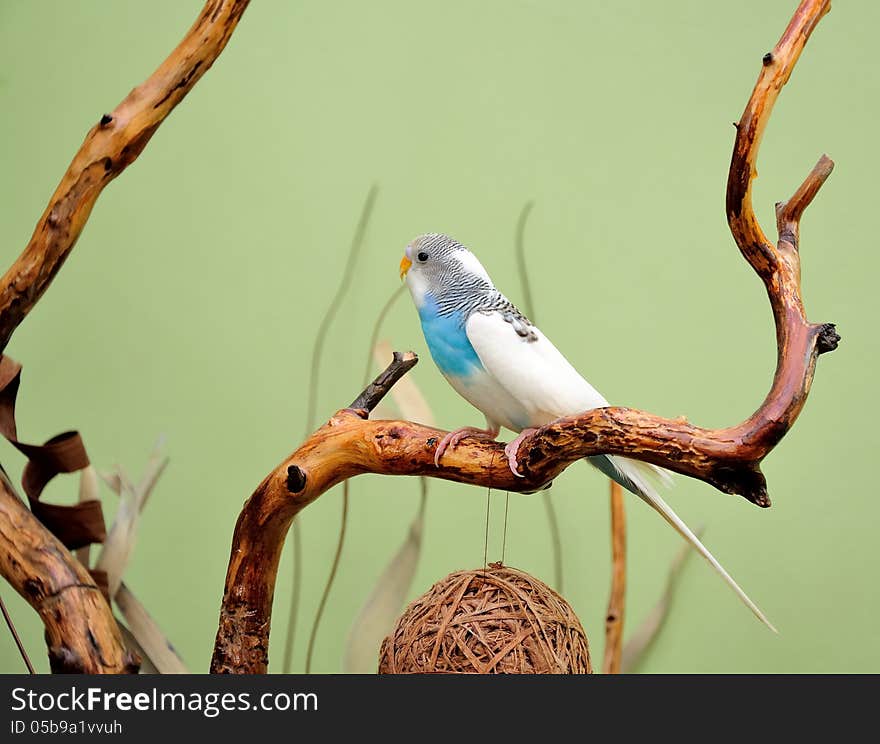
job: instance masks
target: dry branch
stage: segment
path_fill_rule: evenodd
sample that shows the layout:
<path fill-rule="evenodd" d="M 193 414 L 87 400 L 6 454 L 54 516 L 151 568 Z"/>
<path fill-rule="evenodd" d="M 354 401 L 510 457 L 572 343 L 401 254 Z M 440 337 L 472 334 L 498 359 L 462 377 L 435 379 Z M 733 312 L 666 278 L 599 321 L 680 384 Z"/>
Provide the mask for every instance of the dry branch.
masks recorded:
<path fill-rule="evenodd" d="M 3 474 L 0 481 L 0 571 L 21 596 L 36 610 L 44 624 L 51 671 L 58 673 L 117 673 L 137 671 L 139 660 L 127 652 L 107 602 L 84 566 L 74 559 L 70 552 L 27 509 Z"/>
<path fill-rule="evenodd" d="M 102 189 L 138 157 L 158 127 L 212 65 L 222 51 L 250 0 L 208 0 L 196 21 L 179 45 L 150 77 L 135 89 L 109 114 L 104 114 L 88 133 L 43 213 L 25 250 L 0 281 L 0 351 L 4 350 L 15 329 L 40 298 L 72 250 Z"/>
<path fill-rule="evenodd" d="M 12 334 L 48 287 L 73 248 L 102 189 L 138 157 L 155 131 L 220 55 L 250 0 L 209 0 L 182 41 L 153 74 L 92 127 L 61 180 L 24 251 L 0 280 L 0 353 L 6 348 Z M 117 672 L 137 670 L 135 661 L 127 655 L 112 613 L 84 567 L 24 506 L 5 480 L 0 488 L 0 572 L 39 613 L 45 625 L 52 671 L 81 672 Z"/>
<path fill-rule="evenodd" d="M 212 664 L 213 672 L 266 672 L 272 600 L 279 556 L 291 520 L 303 508 L 339 482 L 362 473 L 429 476 L 503 490 L 528 493 L 543 488 L 573 462 L 598 454 L 622 455 L 649 462 L 707 482 L 724 492 L 739 494 L 763 508 L 770 505 L 760 463 L 792 426 L 805 402 L 813 376 L 817 355 L 835 348 L 839 339 L 832 325 L 807 322 L 800 294 L 800 269 L 797 242 L 799 217 L 831 170 L 831 161 L 824 157 L 789 201 L 779 208 L 781 232 L 778 247 L 768 242 L 754 216 L 750 195 L 759 141 L 773 104 L 812 30 L 829 6 L 828 0 L 803 0 L 774 51 L 765 57 L 758 82 L 739 124 L 728 183 L 727 206 L 730 229 L 742 253 L 767 286 L 776 326 L 778 345 L 777 368 L 769 396 L 749 419 L 734 427 L 712 430 L 630 409 L 617 407 L 597 409 L 555 422 L 522 441 L 517 454 L 523 478 L 511 474 L 499 443 L 467 439 L 446 454 L 439 468 L 434 465 L 434 449 L 444 432 L 409 422 L 368 420 L 367 414 L 404 370 L 398 357 L 386 372 L 386 384 L 364 391 L 352 408 L 341 410 L 268 475 L 245 504 L 236 525 Z"/>
<path fill-rule="evenodd" d="M 626 521 L 622 486 L 611 480 L 610 485 L 611 536 L 612 558 L 612 578 L 610 595 L 606 615 L 606 641 L 604 653 L 603 672 L 607 674 L 616 674 L 620 672 L 623 643 L 623 635 L 626 583 Z"/>

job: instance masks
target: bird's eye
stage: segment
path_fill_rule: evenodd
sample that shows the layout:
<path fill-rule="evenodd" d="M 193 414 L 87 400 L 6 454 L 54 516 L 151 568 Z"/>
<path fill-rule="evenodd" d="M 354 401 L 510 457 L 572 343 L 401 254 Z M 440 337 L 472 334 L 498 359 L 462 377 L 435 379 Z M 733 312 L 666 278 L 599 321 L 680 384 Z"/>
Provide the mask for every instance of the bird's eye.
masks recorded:
<path fill-rule="evenodd" d="M 425 262 L 428 260 L 429 256 L 426 252 L 422 251 L 417 254 L 417 258 L 419 262 Z"/>

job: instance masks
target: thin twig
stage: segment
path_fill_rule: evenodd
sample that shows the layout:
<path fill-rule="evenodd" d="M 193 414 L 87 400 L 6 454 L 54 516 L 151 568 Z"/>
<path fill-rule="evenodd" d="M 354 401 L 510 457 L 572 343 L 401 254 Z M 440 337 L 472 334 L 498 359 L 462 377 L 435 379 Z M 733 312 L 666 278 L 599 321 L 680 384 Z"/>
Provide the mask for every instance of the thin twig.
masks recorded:
<path fill-rule="evenodd" d="M 552 489 L 548 489 L 542 493 L 544 506 L 551 537 L 551 544 L 553 557 L 555 590 L 561 594 L 563 593 L 564 579 L 561 537 L 556 510 L 552 499 L 550 495 Z"/>
<path fill-rule="evenodd" d="M 525 259 L 525 228 L 534 205 L 534 201 L 529 201 L 524 204 L 517 222 L 515 244 L 515 251 L 518 269 L 523 295 L 523 306 L 527 315 L 533 323 L 537 321 L 534 315 L 534 306 L 528 272 Z"/>
<path fill-rule="evenodd" d="M 398 380 L 418 362 L 418 358 L 415 353 L 411 352 L 394 352 L 392 361 L 386 369 L 378 375 L 374 381 L 368 384 L 349 406 L 350 409 L 371 411 L 387 394 Z"/>
<path fill-rule="evenodd" d="M 336 291 L 318 328 L 313 349 L 308 389 L 307 410 L 305 430 L 305 437 L 313 429 L 317 406 L 319 373 L 326 336 L 351 283 L 357 258 L 361 250 L 378 191 L 378 186 L 373 183 L 368 192 L 350 246 L 348 255 L 341 279 Z M 298 588 L 293 588 L 292 592 L 283 666 L 284 673 L 290 673 L 291 669 L 294 637 L 299 605 L 300 592 Z M 294 586 L 298 587 L 302 580 L 301 561 L 299 557 L 301 553 L 301 545 L 295 544 L 292 553 L 293 560 L 292 579 Z M 340 532 L 337 554 L 341 554 L 345 531 L 344 519 L 348 509 L 348 485 L 343 491 L 343 524 Z M 311 646 L 317 633 L 316 625 L 311 632 L 307 665 L 308 669 L 311 656 Z M 335 567 L 331 572 L 324 590 L 324 596 L 328 595 L 335 573 Z M 294 536 L 294 541 L 302 541 L 300 524 Z M 320 620 L 321 611 L 316 616 L 316 623 Z"/>
<path fill-rule="evenodd" d="M 525 258 L 525 229 L 535 203 L 530 200 L 524 204 L 517 221 L 515 244 L 515 251 L 523 297 L 523 306 L 526 314 L 533 323 L 537 322 L 536 313 L 531 288 L 531 284 Z M 542 498 L 547 518 L 548 527 L 550 531 L 554 570 L 554 583 L 556 591 L 563 593 L 564 579 L 561 537 L 556 509 L 551 496 L 551 488 L 542 492 Z"/>
<path fill-rule="evenodd" d="M 30 674 L 36 674 L 35 670 L 21 640 L 13 621 L 8 612 L 1 595 L 0 598 L 0 611 L 12 635 L 19 652 Z"/>
<path fill-rule="evenodd" d="M 315 642 L 323 613 L 339 567 L 346 534 L 349 503 L 349 481 L 345 481 L 343 485 L 343 507 L 338 541 L 330 572 L 318 605 L 308 644 L 305 666 L 305 673 L 310 674 Z"/>
<path fill-rule="evenodd" d="M 668 616 L 685 561 L 694 553 L 689 544 L 684 544 L 678 550 L 670 566 L 663 593 L 657 603 L 643 620 L 631 637 L 624 646 L 619 670 L 624 673 L 630 673 L 640 664 L 645 654 L 658 638 Z M 694 531 L 698 538 L 702 540 L 706 529 L 701 526 Z"/>
<path fill-rule="evenodd" d="M 606 639 L 603 668 L 605 674 L 616 674 L 620 672 L 625 606 L 626 578 L 626 522 L 622 486 L 610 480 L 611 539 L 612 557 L 612 570 L 611 587 L 606 617 Z"/>
<path fill-rule="evenodd" d="M 376 347 L 381 329 L 387 316 L 397 299 L 402 296 L 406 288 L 403 284 L 394 290 L 380 311 L 374 324 L 373 330 L 370 339 L 366 365 L 362 381 L 362 384 L 365 388 L 369 381 L 372 364 L 372 355 L 373 351 Z"/>
<path fill-rule="evenodd" d="M 323 353 L 323 348 L 331 325 L 351 284 L 358 255 L 361 249 L 378 190 L 377 185 L 372 185 L 369 190 L 359 218 L 339 285 L 318 328 L 313 349 L 308 387 L 307 410 L 304 437 L 314 429 L 318 393 L 319 371 Z"/>
<path fill-rule="evenodd" d="M 292 548 L 292 585 L 287 632 L 285 636 L 282 668 L 285 673 L 289 673 L 292 668 L 292 661 L 296 630 L 296 624 L 298 619 L 301 593 L 300 589 L 301 585 L 302 549 L 301 527 L 300 520 L 294 519 L 291 525 L 290 532 Z"/>
<path fill-rule="evenodd" d="M 786 241 L 796 252 L 799 247 L 799 223 L 804 211 L 809 205 L 833 170 L 834 162 L 824 153 L 801 185 L 788 201 L 776 203 L 777 229 L 780 240 L 780 250 L 783 246 L 782 241 Z"/>

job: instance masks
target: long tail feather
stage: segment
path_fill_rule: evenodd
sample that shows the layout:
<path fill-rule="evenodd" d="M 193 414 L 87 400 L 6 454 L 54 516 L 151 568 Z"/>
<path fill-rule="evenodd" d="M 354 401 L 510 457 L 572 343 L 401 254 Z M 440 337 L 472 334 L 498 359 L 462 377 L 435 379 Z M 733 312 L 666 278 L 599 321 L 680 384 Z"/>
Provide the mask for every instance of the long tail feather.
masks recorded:
<path fill-rule="evenodd" d="M 708 562 L 759 620 L 774 632 L 779 632 L 696 536 L 661 497 L 640 472 L 641 463 L 623 458 L 611 456 L 597 456 L 588 458 L 589 462 L 622 486 L 642 499 L 656 511 Z"/>

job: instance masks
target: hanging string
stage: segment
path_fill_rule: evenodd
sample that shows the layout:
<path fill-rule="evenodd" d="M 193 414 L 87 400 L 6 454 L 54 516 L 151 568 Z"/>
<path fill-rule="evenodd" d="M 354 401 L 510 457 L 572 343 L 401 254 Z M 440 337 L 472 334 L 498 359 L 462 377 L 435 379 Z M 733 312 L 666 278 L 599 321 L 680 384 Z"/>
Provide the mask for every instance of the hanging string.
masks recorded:
<path fill-rule="evenodd" d="M 503 536 L 501 558 L 501 563 L 504 564 L 505 560 L 507 533 L 508 523 L 509 501 L 510 496 L 509 492 L 506 492 L 505 497 L 505 504 L 504 521 Z"/>
<path fill-rule="evenodd" d="M 487 490 L 486 513 L 484 547 L 484 556 L 483 567 L 485 571 L 488 567 L 488 551 L 489 533 L 490 511 L 490 501 L 492 488 L 490 479 L 490 484 Z M 490 477 L 494 466 L 495 455 L 495 451 L 493 451 L 489 469 Z"/>
<path fill-rule="evenodd" d="M 484 548 L 484 554 L 483 567 L 485 571 L 488 566 L 488 552 L 489 532 L 490 510 L 491 487 L 487 489 L 486 508 L 485 533 Z"/>

